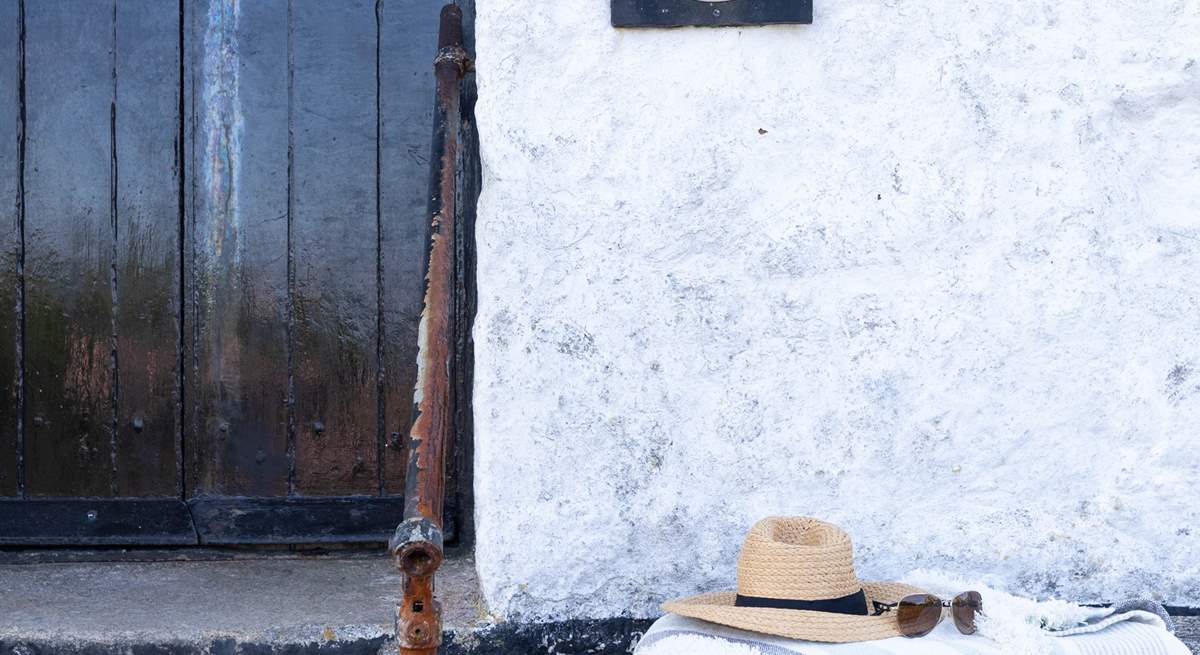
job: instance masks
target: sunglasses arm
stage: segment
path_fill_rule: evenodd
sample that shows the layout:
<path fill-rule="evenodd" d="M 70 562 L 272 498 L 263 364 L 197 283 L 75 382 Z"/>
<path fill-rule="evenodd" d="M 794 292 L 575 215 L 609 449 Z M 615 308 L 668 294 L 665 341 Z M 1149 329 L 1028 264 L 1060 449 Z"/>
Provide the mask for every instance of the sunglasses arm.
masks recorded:
<path fill-rule="evenodd" d="M 888 612 L 894 611 L 898 607 L 898 603 L 883 603 L 876 601 L 872 601 L 874 606 L 874 610 L 872 616 L 879 616 Z M 953 600 L 939 600 L 941 607 L 946 608 L 953 608 Z"/>
<path fill-rule="evenodd" d="M 872 601 L 874 608 L 873 616 L 879 616 L 889 612 L 894 611 L 897 607 L 899 603 L 882 603 L 878 601 Z"/>

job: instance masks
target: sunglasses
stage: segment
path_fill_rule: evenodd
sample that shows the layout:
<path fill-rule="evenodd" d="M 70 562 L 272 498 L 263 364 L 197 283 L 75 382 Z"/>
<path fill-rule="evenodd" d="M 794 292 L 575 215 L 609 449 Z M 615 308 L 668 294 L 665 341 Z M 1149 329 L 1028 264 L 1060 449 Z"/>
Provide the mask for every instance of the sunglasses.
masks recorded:
<path fill-rule="evenodd" d="M 931 594 L 915 594 L 904 597 L 897 603 L 888 604 L 876 603 L 876 615 L 895 611 L 901 633 L 906 637 L 915 638 L 922 637 L 930 633 L 942 620 L 945 609 L 949 609 L 958 630 L 965 635 L 975 634 L 976 630 L 975 618 L 977 613 L 982 613 L 982 596 L 976 591 L 968 591 L 959 594 L 949 601 L 945 601 Z"/>

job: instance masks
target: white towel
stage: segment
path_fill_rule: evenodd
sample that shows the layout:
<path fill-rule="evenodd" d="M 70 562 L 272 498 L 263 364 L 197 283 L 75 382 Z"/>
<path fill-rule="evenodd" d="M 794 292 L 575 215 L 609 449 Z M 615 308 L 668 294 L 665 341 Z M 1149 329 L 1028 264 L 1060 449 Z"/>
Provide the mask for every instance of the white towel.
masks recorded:
<path fill-rule="evenodd" d="M 964 590 L 976 590 L 981 593 L 984 612 L 977 617 L 977 637 L 983 637 L 1003 646 L 1005 655 L 1057 655 L 1063 651 L 1062 638 L 1092 633 L 1120 635 L 1123 639 L 1111 638 L 1114 643 L 1121 642 L 1127 634 L 1153 634 L 1173 632 L 1174 628 L 1169 617 L 1159 604 L 1149 601 L 1128 601 L 1111 608 L 1087 607 L 1059 599 L 1037 600 L 1015 596 L 999 590 L 1001 583 L 985 579 L 968 579 L 944 571 L 916 570 L 903 577 L 902 581 L 948 599 Z M 1150 631 L 1123 629 L 1119 632 L 1113 632 L 1116 625 L 1122 623 L 1143 624 L 1155 629 Z M 1067 643 L 1067 649 L 1079 643 L 1094 645 L 1104 653 L 1103 644 L 1091 639 Z M 1147 652 L 1143 650 L 1119 650 L 1118 654 Z M 1170 652 L 1159 649 L 1149 653 Z"/>

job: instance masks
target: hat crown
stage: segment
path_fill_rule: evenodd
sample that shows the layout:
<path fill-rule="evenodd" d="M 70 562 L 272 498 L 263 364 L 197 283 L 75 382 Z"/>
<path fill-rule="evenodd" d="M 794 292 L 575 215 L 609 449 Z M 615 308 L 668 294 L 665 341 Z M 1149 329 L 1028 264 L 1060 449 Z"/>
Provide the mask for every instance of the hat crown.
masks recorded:
<path fill-rule="evenodd" d="M 744 596 L 784 599 L 815 600 L 839 598 L 859 592 L 863 588 L 854 571 L 852 543 L 849 536 L 835 525 L 809 517 L 768 517 L 756 523 L 746 536 L 738 561 L 738 593 Z"/>

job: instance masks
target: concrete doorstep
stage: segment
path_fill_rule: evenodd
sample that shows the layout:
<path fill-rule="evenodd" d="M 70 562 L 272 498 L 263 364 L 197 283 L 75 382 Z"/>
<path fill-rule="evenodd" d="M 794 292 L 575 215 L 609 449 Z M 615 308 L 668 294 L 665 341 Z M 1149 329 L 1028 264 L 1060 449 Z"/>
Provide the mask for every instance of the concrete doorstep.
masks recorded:
<path fill-rule="evenodd" d="M 165 554 L 169 561 L 44 561 L 45 553 L 25 561 L 10 555 L 0 567 L 0 655 L 103 655 L 114 653 L 141 655 L 209 655 L 305 653 L 368 655 L 396 653 L 393 617 L 401 592 L 401 577 L 383 551 L 315 557 L 311 556 L 173 551 Z M 450 558 L 438 574 L 438 593 L 442 601 L 446 632 L 442 652 L 446 655 L 518 654 L 554 652 L 627 653 L 649 621 L 622 620 L 535 625 L 496 624 L 490 621 L 479 594 L 472 558 Z M 125 560 L 138 557 L 136 550 L 113 556 Z"/>
<path fill-rule="evenodd" d="M 321 556 L 173 552 L 169 561 L 47 561 L 9 557 L 0 566 L 0 655 L 106 655 L 112 653 L 136 655 L 263 655 L 308 653 L 370 655 L 395 653 L 393 614 L 400 595 L 402 579 L 383 552 Z M 471 558 L 451 558 L 438 576 L 446 627 L 443 655 L 528 655 L 536 653 L 629 653 L 650 621 L 623 619 L 532 625 L 491 622 L 480 596 Z M 1200 653 L 1200 617 L 1179 617 L 1179 632 L 1195 653 Z"/>

